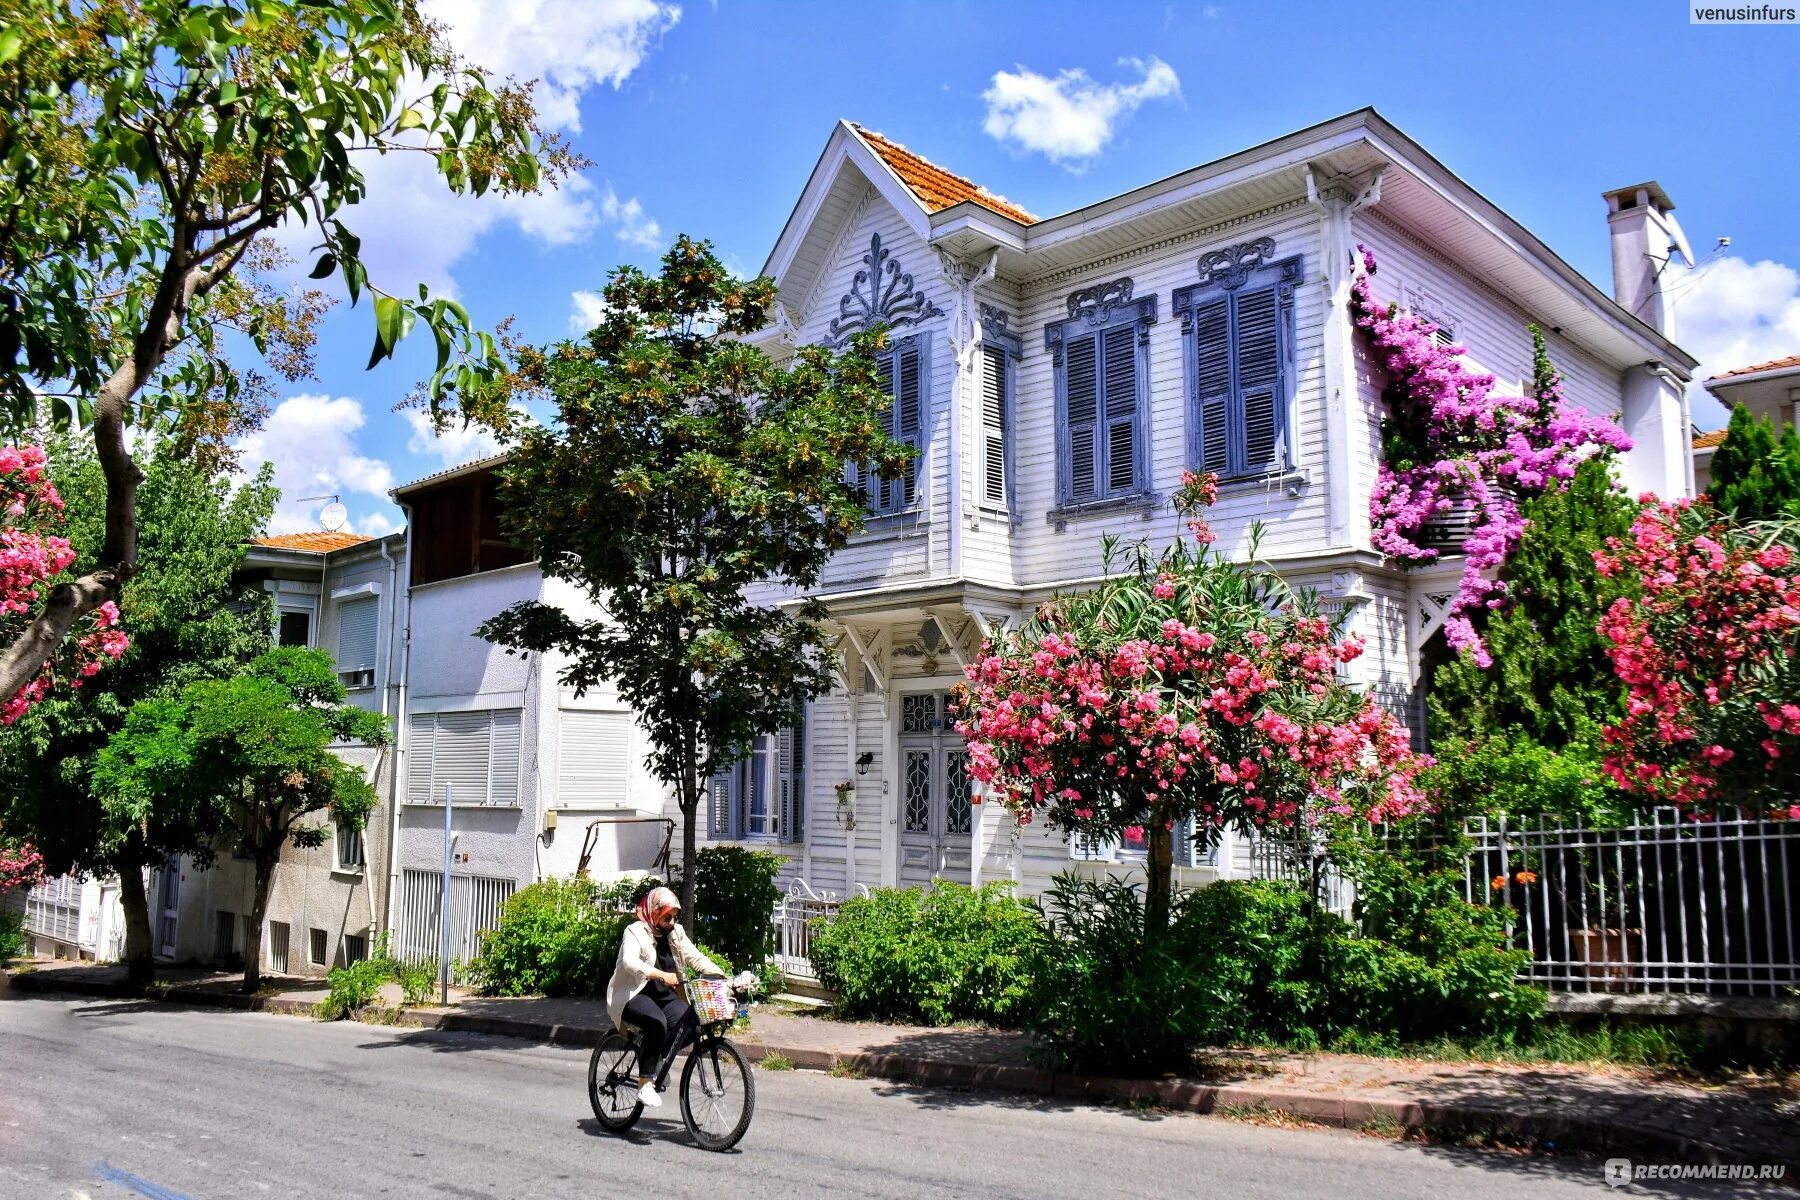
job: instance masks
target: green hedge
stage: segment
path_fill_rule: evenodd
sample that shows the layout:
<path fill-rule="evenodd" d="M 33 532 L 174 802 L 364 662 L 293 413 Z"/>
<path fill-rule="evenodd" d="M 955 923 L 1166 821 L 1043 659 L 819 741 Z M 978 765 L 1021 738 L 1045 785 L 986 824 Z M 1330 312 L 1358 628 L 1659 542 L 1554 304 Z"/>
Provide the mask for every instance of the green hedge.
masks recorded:
<path fill-rule="evenodd" d="M 868 897 L 847 900 L 829 924 L 819 923 L 810 954 L 823 984 L 839 993 L 839 1011 L 847 1017 L 896 1020 L 941 1025 L 967 1019 L 1007 1024 L 1018 1022 L 1031 987 L 1025 964 L 1038 929 L 1036 913 L 1012 895 L 1011 884 L 991 883 L 976 891 L 962 885 L 941 881 L 929 892 L 916 889 L 878 889 Z"/>
<path fill-rule="evenodd" d="M 572 877 L 541 881 L 518 891 L 504 903 L 498 928 L 483 936 L 479 955 L 469 966 L 470 975 L 485 992 L 503 995 L 599 995 L 614 969 L 624 929 L 634 917 L 605 911 L 596 905 L 601 890 L 590 878 Z"/>

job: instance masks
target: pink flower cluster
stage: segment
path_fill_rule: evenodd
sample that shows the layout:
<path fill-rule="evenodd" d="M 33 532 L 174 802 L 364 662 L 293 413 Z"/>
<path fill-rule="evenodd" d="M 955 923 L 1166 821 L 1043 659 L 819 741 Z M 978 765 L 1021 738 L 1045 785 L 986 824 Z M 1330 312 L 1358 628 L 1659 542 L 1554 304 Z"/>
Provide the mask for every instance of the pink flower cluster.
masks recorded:
<path fill-rule="evenodd" d="M 44 880 L 43 857 L 29 842 L 10 846 L 0 844 L 0 895 L 16 889 L 33 887 Z"/>
<path fill-rule="evenodd" d="M 7 526 L 0 530 L 0 639 L 11 640 L 32 620 L 52 580 L 73 565 L 77 554 L 62 533 L 65 505 L 48 476 L 46 455 L 40 446 L 0 446 L 0 510 L 4 511 Z M 9 724 L 50 693 L 60 680 L 75 687 L 124 653 L 128 643 L 116 605 L 109 601 L 89 615 L 66 649 L 18 691 L 0 703 L 0 723 Z"/>
<path fill-rule="evenodd" d="M 1627 540 L 1615 539 L 1595 558 L 1600 572 L 1632 581 L 1634 595 L 1615 600 L 1598 625 L 1616 673 L 1628 689 L 1625 719 L 1603 731 L 1605 772 L 1618 787 L 1650 800 L 1696 808 L 1748 802 L 1800 820 L 1792 786 L 1800 756 L 1800 547 L 1793 526 L 1772 535 L 1722 521 L 1704 502 L 1657 503 L 1648 496 Z"/>
<path fill-rule="evenodd" d="M 1359 640 L 1335 640 L 1327 621 L 1288 604 L 1273 611 L 1262 603 L 1272 582 L 1249 568 L 1175 547 L 1133 575 L 1081 596 L 1065 597 L 1044 607 L 1031 628 L 999 645 L 985 645 L 957 699 L 957 728 L 968 740 L 970 770 L 1026 824 L 1040 813 L 1058 827 L 1110 838 L 1149 824 L 1192 818 L 1201 827 L 1295 826 L 1331 815 L 1372 821 L 1397 818 L 1425 807 L 1415 776 L 1429 761 L 1412 754 L 1406 733 L 1368 697 L 1357 695 L 1337 679 L 1337 667 L 1363 652 Z"/>
<path fill-rule="evenodd" d="M 1494 376 L 1469 370 L 1460 361 L 1464 346 L 1438 343 L 1436 323 L 1377 303 L 1371 290 L 1376 258 L 1366 247 L 1358 247 L 1362 268 L 1351 285 L 1354 320 L 1369 338 L 1387 375 L 1385 394 L 1390 410 L 1384 429 L 1389 446 L 1370 499 L 1374 543 L 1383 553 L 1406 562 L 1430 562 L 1439 550 L 1420 544 L 1420 534 L 1432 518 L 1464 505 L 1473 517 L 1473 528 L 1463 545 L 1464 573 L 1444 631 L 1452 648 L 1469 650 L 1483 668 L 1492 664 L 1471 619 L 1475 613 L 1505 604 L 1505 587 L 1494 576 L 1517 546 L 1525 528 L 1517 499 L 1566 486 L 1582 459 L 1600 450 L 1628 450 L 1631 442 L 1614 423 L 1594 417 L 1563 399 L 1559 375 L 1537 382 L 1529 395 L 1498 394 Z"/>

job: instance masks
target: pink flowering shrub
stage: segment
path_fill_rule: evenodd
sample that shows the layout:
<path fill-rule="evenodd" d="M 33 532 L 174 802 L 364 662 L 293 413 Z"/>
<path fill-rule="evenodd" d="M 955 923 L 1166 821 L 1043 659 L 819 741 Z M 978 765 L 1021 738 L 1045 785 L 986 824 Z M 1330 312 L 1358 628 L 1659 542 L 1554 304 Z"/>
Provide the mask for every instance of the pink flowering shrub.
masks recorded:
<path fill-rule="evenodd" d="M 1433 561 L 1440 551 L 1420 544 L 1422 531 L 1433 517 L 1462 505 L 1472 512 L 1475 526 L 1463 546 L 1464 574 L 1444 632 L 1453 649 L 1470 651 L 1483 668 L 1492 664 L 1471 617 L 1505 604 L 1505 584 L 1493 577 L 1518 545 L 1525 526 L 1518 499 L 1567 486 L 1581 460 L 1599 451 L 1630 449 L 1630 441 L 1616 425 L 1589 414 L 1563 399 L 1560 376 L 1548 363 L 1540 333 L 1533 327 L 1537 366 L 1531 392 L 1520 396 L 1498 393 L 1494 376 L 1469 370 L 1460 361 L 1464 346 L 1438 344 L 1436 323 L 1375 302 L 1371 289 L 1376 259 L 1366 247 L 1359 247 L 1361 268 L 1352 285 L 1353 318 L 1370 340 L 1389 380 L 1384 394 L 1390 411 L 1383 423 L 1384 456 L 1371 497 L 1374 545 L 1384 553 L 1409 564 Z"/>
<path fill-rule="evenodd" d="M 1703 502 L 1658 503 L 1648 496 L 1627 540 L 1615 538 L 1595 558 L 1601 572 L 1633 583 L 1635 595 L 1614 600 L 1598 627 L 1615 670 L 1627 689 L 1626 716 L 1603 731 L 1604 771 L 1618 787 L 1653 804 L 1673 803 L 1701 812 L 1749 805 L 1800 820 L 1794 785 L 1800 768 L 1800 525 L 1733 525 Z"/>
<path fill-rule="evenodd" d="M 57 532 L 63 527 L 63 502 L 49 478 L 41 446 L 0 447 L 0 508 L 6 524 L 0 530 L 0 644 L 15 639 L 36 615 L 52 581 L 75 561 L 76 554 L 68 540 Z M 76 687 L 123 653 L 129 640 L 119 626 L 119 609 L 109 600 L 86 618 L 63 654 L 51 660 L 40 674 L 0 704 L 0 723 L 10 724 L 63 680 Z"/>
<path fill-rule="evenodd" d="M 1213 478 L 1189 476 L 1177 498 L 1191 533 L 1154 558 L 1145 545 L 1133 548 L 1131 569 L 1093 591 L 1049 601 L 1024 631 L 983 649 L 957 699 L 958 730 L 968 739 L 970 772 L 1024 824 L 1041 817 L 1083 839 L 1144 838 L 1147 849 L 1151 911 L 1166 914 L 1172 834 L 1177 823 L 1191 818 L 1199 840 L 1210 843 L 1222 827 L 1304 829 L 1326 820 L 1384 821 L 1421 810 L 1425 803 L 1414 778 L 1427 761 L 1412 754 L 1405 731 L 1370 699 L 1338 680 L 1337 667 L 1362 653 L 1359 641 L 1337 639 L 1309 596 L 1293 593 L 1277 575 L 1213 555 L 1203 510 L 1213 497 Z"/>
<path fill-rule="evenodd" d="M 29 843 L 6 844 L 0 831 L 0 894 L 17 889 L 33 887 L 44 880 L 43 860 L 41 854 Z"/>

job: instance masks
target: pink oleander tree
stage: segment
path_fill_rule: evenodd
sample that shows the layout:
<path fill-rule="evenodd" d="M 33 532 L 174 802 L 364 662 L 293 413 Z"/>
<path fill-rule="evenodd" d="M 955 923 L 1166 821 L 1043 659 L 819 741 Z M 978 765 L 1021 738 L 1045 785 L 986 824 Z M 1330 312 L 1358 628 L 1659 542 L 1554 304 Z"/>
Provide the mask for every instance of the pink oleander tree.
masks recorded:
<path fill-rule="evenodd" d="M 1403 564 L 1435 561 L 1440 551 L 1419 543 L 1429 520 L 1461 504 L 1473 512 L 1474 526 L 1463 546 L 1464 572 L 1444 630 L 1451 648 L 1469 652 L 1484 669 L 1492 663 L 1472 618 L 1506 603 L 1505 584 L 1494 577 L 1518 545 L 1525 527 L 1518 500 L 1569 486 L 1579 462 L 1593 454 L 1630 449 L 1630 440 L 1615 424 L 1581 410 L 1563 397 L 1561 377 L 1550 363 L 1541 331 L 1533 325 L 1534 379 L 1528 394 L 1498 393 L 1493 375 L 1470 370 L 1461 362 L 1464 346 L 1437 342 L 1437 324 L 1375 301 L 1372 290 L 1376 259 L 1366 247 L 1359 247 L 1359 269 L 1352 285 L 1353 319 L 1369 340 L 1388 377 L 1384 395 L 1389 411 L 1383 423 L 1383 457 L 1370 503 L 1374 545 Z"/>
<path fill-rule="evenodd" d="M 63 502 L 48 474 L 44 450 L 36 445 L 0 447 L 0 511 L 5 519 L 0 531 L 0 645 L 22 633 L 36 618 L 52 581 L 75 561 L 76 552 L 63 535 Z M 0 722 L 10 724 L 60 684 L 78 688 L 107 662 L 122 656 L 127 644 L 115 603 L 107 602 L 97 607 L 79 626 L 60 652 L 13 694 L 0 701 Z"/>
<path fill-rule="evenodd" d="M 7 643 L 36 621 L 50 584 L 75 561 L 76 552 L 60 531 L 63 527 L 63 502 L 48 475 L 45 452 L 37 445 L 0 447 L 0 573 L 0 646 Z M 60 685 L 78 688 L 107 662 L 117 659 L 128 645 L 116 605 L 107 601 L 85 617 L 62 649 L 19 689 L 0 703 L 0 723 L 11 724 Z M 0 892 L 34 885 L 43 878 L 42 858 L 29 842 L 8 840 L 0 829 Z"/>
<path fill-rule="evenodd" d="M 1612 602 L 1598 628 L 1615 670 L 1627 689 L 1626 716 L 1603 730 L 1604 770 L 1617 786 L 1648 803 L 1677 805 L 1697 815 L 1749 808 L 1800 820 L 1793 782 L 1800 774 L 1800 523 L 1739 525 L 1725 520 L 1705 501 L 1666 503 L 1647 496 L 1628 539 L 1613 538 L 1595 557 L 1601 573 L 1626 580 L 1633 593 Z"/>
<path fill-rule="evenodd" d="M 1215 497 L 1215 479 L 1189 475 L 1176 501 L 1192 533 L 1156 556 L 1142 544 L 1128 551 L 1129 569 L 1094 590 L 1047 602 L 1026 629 L 984 648 L 956 699 L 957 728 L 968 739 L 970 772 L 1025 825 L 1041 817 L 1072 836 L 1095 841 L 1142 836 L 1146 847 L 1146 923 L 1153 932 L 1166 927 L 1172 887 L 1172 841 L 1177 825 L 1190 821 L 1197 842 L 1212 845 L 1223 828 L 1305 831 L 1332 820 L 1380 821 L 1421 810 L 1425 803 L 1414 777 L 1428 761 L 1411 753 L 1406 733 L 1370 698 L 1340 681 L 1337 667 L 1362 653 L 1357 640 L 1338 638 L 1310 595 L 1298 593 L 1267 569 L 1230 563 L 1207 549 L 1212 537 L 1202 514 Z M 1107 545 L 1109 575 L 1116 547 Z"/>

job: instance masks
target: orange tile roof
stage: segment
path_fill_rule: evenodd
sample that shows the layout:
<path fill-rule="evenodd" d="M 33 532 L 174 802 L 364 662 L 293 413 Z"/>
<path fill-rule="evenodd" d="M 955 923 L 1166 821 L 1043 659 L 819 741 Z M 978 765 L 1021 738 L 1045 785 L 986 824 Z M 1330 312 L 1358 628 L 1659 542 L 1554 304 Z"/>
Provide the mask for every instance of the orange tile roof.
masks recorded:
<path fill-rule="evenodd" d="M 1800 368 L 1800 354 L 1757 364 L 1738 368 L 1713 376 L 1711 380 L 1716 380 L 1788 368 Z"/>
<path fill-rule="evenodd" d="M 874 131 L 852 124 L 858 134 L 925 205 L 929 212 L 935 213 L 966 201 L 972 201 L 993 212 L 1023 224 L 1034 224 L 1039 219 L 1027 211 L 965 178 L 949 172 Z"/>
<path fill-rule="evenodd" d="M 1724 429 L 1715 430 L 1697 433 L 1693 436 L 1692 445 L 1694 449 L 1703 449 L 1714 448 L 1722 444 L 1726 437 L 1728 431 Z"/>
<path fill-rule="evenodd" d="M 326 553 L 343 549 L 371 540 L 366 536 L 347 532 L 318 531 L 286 534 L 252 539 L 252 544 L 271 548 L 320 553 Z"/>

